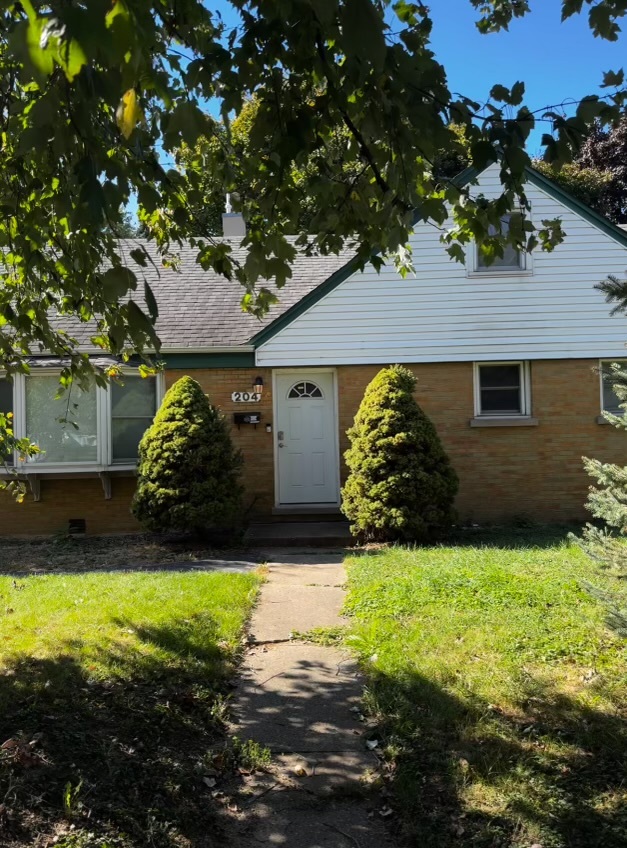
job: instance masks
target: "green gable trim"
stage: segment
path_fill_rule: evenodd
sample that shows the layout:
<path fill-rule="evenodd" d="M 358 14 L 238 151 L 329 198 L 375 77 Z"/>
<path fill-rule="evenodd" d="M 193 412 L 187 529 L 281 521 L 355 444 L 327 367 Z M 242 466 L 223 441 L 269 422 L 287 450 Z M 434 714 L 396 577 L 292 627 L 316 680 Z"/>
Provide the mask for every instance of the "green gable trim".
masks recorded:
<path fill-rule="evenodd" d="M 354 273 L 359 270 L 359 260 L 355 257 L 349 261 L 326 280 L 250 339 L 249 343 L 257 348 L 278 333 L 325 296 L 336 288 Z"/>
<path fill-rule="evenodd" d="M 627 233 L 608 219 L 576 198 L 556 183 L 532 167 L 527 167 L 525 171 L 529 182 L 552 197 L 588 222 L 625 247 L 627 247 Z M 480 173 L 475 168 L 469 167 L 462 172 L 453 180 L 458 187 L 463 187 L 478 177 Z"/>
<path fill-rule="evenodd" d="M 627 233 L 604 216 L 592 209 L 542 174 L 532 168 L 528 168 L 529 181 L 561 203 L 607 235 L 614 239 L 623 247 L 627 247 Z"/>
<path fill-rule="evenodd" d="M 249 343 L 257 348 L 269 340 L 359 270 L 359 262 L 356 256 L 348 262 L 330 277 L 257 334 L 251 338 Z M 526 167 L 528 181 L 616 241 L 627 249 L 627 232 L 622 229 L 574 197 L 547 177 L 531 167 Z M 468 167 L 452 180 L 460 188 L 467 185 L 481 174 L 475 167 Z M 420 217 L 416 214 L 415 225 L 420 221 Z"/>
<path fill-rule="evenodd" d="M 158 359 L 165 364 L 166 369 L 179 369 L 183 370 L 221 368 L 246 368 L 255 366 L 255 354 L 251 351 L 217 353 L 163 353 Z"/>

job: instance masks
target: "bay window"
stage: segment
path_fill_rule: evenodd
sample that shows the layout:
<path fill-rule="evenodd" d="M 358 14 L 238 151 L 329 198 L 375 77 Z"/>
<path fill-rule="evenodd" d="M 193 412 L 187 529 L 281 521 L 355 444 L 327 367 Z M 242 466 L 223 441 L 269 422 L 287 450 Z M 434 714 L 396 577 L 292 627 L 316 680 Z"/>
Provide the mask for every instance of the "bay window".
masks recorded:
<path fill-rule="evenodd" d="M 12 382 L 0 377 L 0 412 L 14 412 L 14 431 L 17 438 L 26 437 L 42 451 L 20 464 L 21 469 L 41 473 L 67 470 L 102 472 L 110 467 L 121 471 L 134 468 L 137 461 L 139 441 L 153 419 L 162 396 L 162 375 L 144 378 L 135 373 L 126 373 L 104 389 L 93 384 L 83 391 L 76 383 L 59 394 L 59 372 L 33 368 L 29 375 L 16 375 Z M 11 456 L 6 458 L 9 463 L 14 460 Z"/>
<path fill-rule="evenodd" d="M 79 463 L 88 464 L 98 464 L 98 399 L 96 385 L 84 390 L 75 385 L 57 397 L 59 389 L 59 376 L 47 375 L 30 375 L 25 378 L 25 435 L 41 449 L 41 453 L 31 457 L 28 461 L 39 465 L 48 463 L 67 464 Z"/>
<path fill-rule="evenodd" d="M 13 383 L 5 377 L 0 377 L 0 414 L 6 415 L 13 412 Z M 11 450 L 5 454 L 0 453 L 0 464 L 5 463 L 11 463 L 13 458 Z"/>
<path fill-rule="evenodd" d="M 121 383 L 113 383 L 110 390 L 111 404 L 111 459 L 113 464 L 135 462 L 138 457 L 138 445 L 146 429 L 150 426 L 157 408 L 156 385 L 155 379 L 126 375 Z"/>

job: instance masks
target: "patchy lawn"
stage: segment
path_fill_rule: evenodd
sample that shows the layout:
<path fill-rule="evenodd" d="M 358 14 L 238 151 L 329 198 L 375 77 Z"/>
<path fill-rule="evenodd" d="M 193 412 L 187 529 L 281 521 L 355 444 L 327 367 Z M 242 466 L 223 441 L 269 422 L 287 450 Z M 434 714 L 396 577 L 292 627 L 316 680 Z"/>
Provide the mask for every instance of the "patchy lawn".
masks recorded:
<path fill-rule="evenodd" d="M 606 609 L 583 588 L 587 581 L 606 591 L 618 592 L 627 607 L 627 589 L 615 578 L 597 568 L 575 547 L 553 535 L 521 531 L 510 537 L 488 537 L 485 543 L 413 550 L 397 548 L 349 559 L 349 612 L 354 618 L 350 640 L 361 656 L 369 678 L 365 709 L 381 721 L 377 734 L 386 759 L 398 813 L 398 825 L 410 845 L 422 848 L 456 846 L 526 848 L 623 848 L 627 843 L 627 642 L 606 626 Z"/>
<path fill-rule="evenodd" d="M 257 575 L 132 573 L 0 578 L 0 743 L 0 844 L 5 848 L 56 846 L 60 848 L 181 848 L 219 844 L 220 832 L 210 776 L 224 745 L 225 696 L 242 641 L 242 630 L 258 589 Z"/>
<path fill-rule="evenodd" d="M 149 534 L 128 534 L 130 535 L 76 537 L 64 535 L 45 539 L 0 539 L 0 573 L 23 574 L 45 572 L 87 571 L 119 569 L 144 564 L 183 562 L 191 562 L 215 556 L 215 550 L 201 543 L 190 541 L 175 541 Z"/>

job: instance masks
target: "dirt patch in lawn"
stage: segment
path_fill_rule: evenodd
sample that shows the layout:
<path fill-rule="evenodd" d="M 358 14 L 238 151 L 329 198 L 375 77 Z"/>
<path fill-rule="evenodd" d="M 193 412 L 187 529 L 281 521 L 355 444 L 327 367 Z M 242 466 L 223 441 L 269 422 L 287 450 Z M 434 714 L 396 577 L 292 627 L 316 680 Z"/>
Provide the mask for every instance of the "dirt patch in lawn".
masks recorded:
<path fill-rule="evenodd" d="M 188 540 L 161 538 L 148 534 L 135 534 L 116 536 L 58 537 L 40 540 L 8 539 L 0 540 L 0 573 L 11 574 L 21 574 L 112 570 L 144 565 L 180 562 L 193 562 L 221 555 L 220 551 L 205 544 Z M 236 556 L 237 552 L 234 548 L 228 552 L 230 556 Z"/>

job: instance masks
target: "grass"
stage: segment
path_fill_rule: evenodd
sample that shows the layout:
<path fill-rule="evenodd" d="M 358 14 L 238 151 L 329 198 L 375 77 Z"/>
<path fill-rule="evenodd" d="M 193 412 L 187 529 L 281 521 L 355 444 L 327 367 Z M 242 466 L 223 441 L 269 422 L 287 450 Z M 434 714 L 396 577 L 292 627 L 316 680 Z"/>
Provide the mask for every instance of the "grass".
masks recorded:
<path fill-rule="evenodd" d="M 60 848 L 177 848 L 217 844 L 220 831 L 211 786 L 225 742 L 224 723 L 229 681 L 242 644 L 242 629 L 257 592 L 258 576 L 250 574 L 126 573 L 34 576 L 23 579 L 0 577 L 0 844 L 5 848 L 56 846 Z M 259 755 L 239 745 L 246 756 Z"/>
<path fill-rule="evenodd" d="M 350 558 L 348 611 L 353 617 L 350 640 L 361 656 L 369 681 L 364 709 L 381 723 L 378 731 L 398 806 L 402 832 L 410 845 L 428 848 L 455 846 L 529 848 L 619 848 L 627 843 L 627 642 L 607 626 L 606 608 L 585 589 L 586 582 L 627 599 L 627 588 L 614 577 L 601 571 L 558 531 L 520 530 L 512 535 L 477 535 L 455 546 L 409 550 L 398 548 Z"/>
<path fill-rule="evenodd" d="M 183 561 L 190 562 L 215 556 L 215 549 L 193 541 L 164 538 L 160 539 L 153 535 L 137 533 L 116 536 L 88 537 L 61 535 L 52 538 L 38 539 L 3 539 L 0 545 L 0 573 L 19 574 L 65 572 L 103 571 L 143 564 L 164 564 Z"/>

